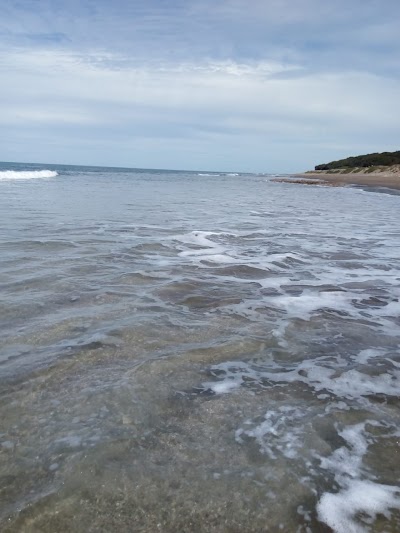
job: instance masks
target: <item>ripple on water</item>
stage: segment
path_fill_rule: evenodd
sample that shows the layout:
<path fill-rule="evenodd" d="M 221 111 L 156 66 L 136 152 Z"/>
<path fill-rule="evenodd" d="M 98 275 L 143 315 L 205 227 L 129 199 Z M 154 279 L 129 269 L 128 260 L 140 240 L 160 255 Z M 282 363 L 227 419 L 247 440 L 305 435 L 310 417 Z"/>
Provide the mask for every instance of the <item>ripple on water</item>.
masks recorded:
<path fill-rule="evenodd" d="M 255 177 L 229 177 L 229 188 L 214 178 L 202 176 L 202 183 L 189 177 L 115 174 L 111 180 L 101 173 L 95 179 L 58 176 L 48 194 L 44 185 L 17 185 L 0 214 L 4 219 L 0 236 L 2 287 L 0 465 L 1 530 L 8 531 L 215 531 L 279 531 L 394 532 L 400 530 L 400 509 L 398 480 L 400 360 L 399 307 L 400 294 L 398 233 L 392 229 L 398 210 L 398 197 L 346 189 L 298 188 L 295 200 L 284 185 L 272 185 Z"/>

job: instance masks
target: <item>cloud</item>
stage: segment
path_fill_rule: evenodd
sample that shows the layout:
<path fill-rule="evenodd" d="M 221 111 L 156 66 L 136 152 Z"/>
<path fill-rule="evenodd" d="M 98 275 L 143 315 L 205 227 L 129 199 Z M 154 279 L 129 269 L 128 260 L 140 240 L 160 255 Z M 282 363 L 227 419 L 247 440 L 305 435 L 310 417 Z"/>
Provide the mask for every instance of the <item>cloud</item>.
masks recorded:
<path fill-rule="evenodd" d="M 182 166 L 179 159 L 180 143 L 198 143 L 198 148 L 207 147 L 211 162 L 216 154 L 238 144 L 251 142 L 254 147 L 278 142 L 282 145 L 326 142 L 338 132 L 363 136 L 363 130 L 370 129 L 389 136 L 397 131 L 400 108 L 397 97 L 400 89 L 400 82 L 360 73 L 315 74 L 302 71 L 301 66 L 267 61 L 258 63 L 214 62 L 133 66 L 128 58 L 98 55 L 82 55 L 46 50 L 16 50 L 2 57 L 0 71 L 7 74 L 8 82 L 0 87 L 0 98 L 6 107 L 0 115 L 0 122 L 5 128 L 11 125 L 35 129 L 39 139 L 46 143 L 49 136 L 71 133 L 71 126 L 75 125 L 79 136 L 91 138 L 94 145 L 107 137 L 119 143 L 130 141 L 145 146 L 154 153 L 160 143 L 175 144 L 175 166 Z M 285 75 L 296 72 L 295 77 Z"/>
<path fill-rule="evenodd" d="M 338 0 L 331 2 L 316 0 L 223 0 L 217 2 L 210 0 L 161 1 L 117 0 L 113 2 L 106 0 L 86 0 L 63 3 L 50 0 L 13 2 L 5 0 L 0 4 L 0 34 L 5 38 L 17 40 L 23 35 L 57 35 L 68 40 L 70 49 L 81 51 L 101 50 L 128 55 L 144 61 L 156 59 L 166 61 L 202 60 L 209 58 L 224 60 L 230 59 L 261 60 L 265 58 L 298 60 L 310 66 L 322 66 L 326 69 L 337 67 L 355 69 L 366 66 L 365 56 L 383 59 L 388 55 L 395 57 L 400 50 L 400 39 L 396 24 L 400 17 L 400 4 L 395 0 L 385 0 L 384 7 L 376 0 Z M 371 61 L 367 67 L 379 70 L 380 61 Z"/>
<path fill-rule="evenodd" d="M 391 149 L 400 132 L 398 123 L 400 79 L 399 73 L 400 41 L 396 23 L 400 9 L 397 2 L 387 0 L 384 11 L 376 0 L 338 0 L 335 4 L 318 0 L 253 0 L 251 6 L 243 0 L 225 0 L 217 3 L 206 0 L 177 1 L 166 3 L 161 1 L 71 2 L 67 5 L 51 0 L 40 1 L 2 2 L 0 8 L 0 130 L 4 160 L 14 153 L 16 159 L 46 159 L 46 147 L 52 145 L 51 155 L 60 161 L 142 166 L 201 168 L 235 168 L 243 170 L 290 170 L 361 151 Z"/>
<path fill-rule="evenodd" d="M 301 66 L 267 61 L 243 64 L 235 61 L 152 65 L 131 65 L 128 58 L 125 63 L 122 57 L 71 54 L 64 52 L 44 50 L 19 50 L 4 56 L 0 63 L 0 68 L 9 79 L 0 89 L 3 101 L 29 102 L 46 106 L 77 103 L 88 108 L 95 105 L 100 115 L 109 116 L 107 109 L 109 105 L 120 106 L 126 113 L 126 106 L 160 110 L 204 112 L 232 115 L 283 116 L 324 120 L 357 120 L 366 125 L 378 127 L 382 121 L 387 125 L 396 123 L 395 111 L 399 108 L 396 97 L 400 84 L 398 80 L 382 78 L 372 74 L 359 72 L 331 73 L 315 73 L 302 70 Z M 296 72 L 296 77 L 284 75 Z"/>

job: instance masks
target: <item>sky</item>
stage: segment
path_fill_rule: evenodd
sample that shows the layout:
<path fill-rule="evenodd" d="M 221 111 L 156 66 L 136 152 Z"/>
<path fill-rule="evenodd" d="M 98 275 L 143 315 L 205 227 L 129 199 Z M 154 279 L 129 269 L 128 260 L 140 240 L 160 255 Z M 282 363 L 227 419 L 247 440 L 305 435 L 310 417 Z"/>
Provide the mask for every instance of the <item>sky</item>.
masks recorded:
<path fill-rule="evenodd" d="M 400 150 L 400 0 L 99 0 L 0 0 L 0 160 L 152 168 L 290 173 L 309 169 L 320 163 L 363 153 Z"/>

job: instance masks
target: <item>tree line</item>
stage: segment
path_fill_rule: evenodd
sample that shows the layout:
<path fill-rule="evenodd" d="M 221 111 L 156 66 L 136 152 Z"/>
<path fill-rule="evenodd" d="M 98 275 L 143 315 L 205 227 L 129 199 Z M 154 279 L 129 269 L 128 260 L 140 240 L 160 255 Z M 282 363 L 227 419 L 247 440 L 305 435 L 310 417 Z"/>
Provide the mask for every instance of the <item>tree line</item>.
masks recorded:
<path fill-rule="evenodd" d="M 379 166 L 388 166 L 400 164 L 400 151 L 391 152 L 375 153 L 351 157 L 344 159 L 328 163 L 315 166 L 315 170 L 324 170 L 348 168 Z"/>

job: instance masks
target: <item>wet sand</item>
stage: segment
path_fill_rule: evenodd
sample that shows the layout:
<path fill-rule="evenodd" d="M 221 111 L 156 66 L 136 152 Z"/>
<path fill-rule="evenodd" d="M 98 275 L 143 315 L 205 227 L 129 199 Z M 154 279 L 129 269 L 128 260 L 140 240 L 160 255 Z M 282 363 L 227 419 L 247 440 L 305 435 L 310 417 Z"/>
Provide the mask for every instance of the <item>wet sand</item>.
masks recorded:
<path fill-rule="evenodd" d="M 344 185 L 357 185 L 373 187 L 383 187 L 400 190 L 400 174 L 391 174 L 383 172 L 379 173 L 362 174 L 360 173 L 336 174 L 318 173 L 308 173 L 296 174 L 295 178 L 301 178 L 301 180 L 296 180 L 296 183 L 301 183 L 302 178 L 307 182 L 304 184 L 311 184 L 314 180 L 322 184 L 339 186 Z"/>

